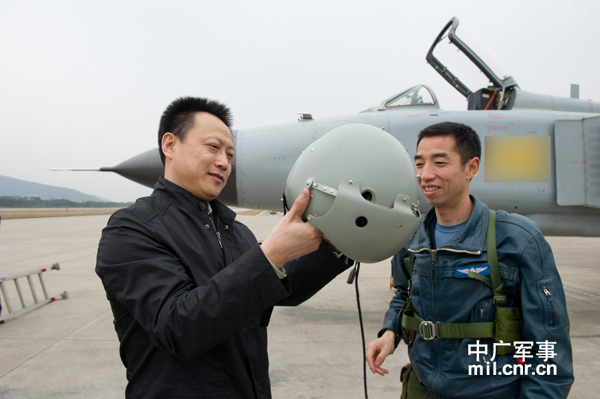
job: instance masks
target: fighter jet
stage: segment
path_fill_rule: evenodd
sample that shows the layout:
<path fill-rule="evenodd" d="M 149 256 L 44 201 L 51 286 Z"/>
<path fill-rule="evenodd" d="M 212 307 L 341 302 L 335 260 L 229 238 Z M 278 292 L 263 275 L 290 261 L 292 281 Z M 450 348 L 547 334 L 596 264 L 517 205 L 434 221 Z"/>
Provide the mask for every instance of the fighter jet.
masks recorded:
<path fill-rule="evenodd" d="M 564 98 L 523 91 L 491 50 L 471 31 L 460 25 L 458 18 L 453 18 L 442 30 L 427 53 L 427 62 L 450 84 L 468 99 L 468 109 L 463 111 L 446 111 L 442 109 L 433 90 L 425 85 L 417 85 L 388 98 L 360 113 L 316 120 L 309 114 L 300 114 L 297 122 L 232 131 L 236 154 L 228 182 L 219 199 L 226 204 L 239 207 L 272 210 L 282 210 L 281 198 L 289 172 L 302 151 L 313 142 L 335 128 L 348 123 L 361 123 L 375 126 L 395 136 L 413 157 L 419 131 L 432 124 L 449 121 L 467 124 L 480 134 L 483 150 L 480 170 L 471 183 L 471 192 L 493 209 L 519 213 L 535 221 L 545 235 L 586 236 L 600 236 L 600 103 L 578 99 L 578 86 L 572 86 L 571 98 Z M 114 172 L 151 188 L 164 170 L 155 147 L 113 167 L 104 167 L 97 170 Z M 421 213 L 428 211 L 428 203 L 421 201 Z"/>

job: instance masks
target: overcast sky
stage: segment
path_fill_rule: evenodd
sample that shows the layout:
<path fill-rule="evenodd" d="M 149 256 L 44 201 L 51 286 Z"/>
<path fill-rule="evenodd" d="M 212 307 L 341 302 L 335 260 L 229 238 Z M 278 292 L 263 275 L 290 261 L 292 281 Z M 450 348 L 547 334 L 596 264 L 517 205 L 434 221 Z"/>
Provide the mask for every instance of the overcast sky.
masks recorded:
<path fill-rule="evenodd" d="M 466 109 L 466 99 L 451 88 L 425 61 L 425 56 L 435 37 L 454 15 L 476 32 L 495 52 L 523 90 L 569 97 L 571 83 L 579 83 L 581 98 L 600 100 L 599 64 L 600 8 L 596 0 L 572 2 L 550 0 L 540 1 L 359 1 L 126 1 L 0 0 L 0 175 L 69 188 L 117 201 L 131 201 L 152 191 L 113 173 L 75 172 L 50 172 L 50 168 L 113 166 L 156 145 L 157 126 L 163 109 L 175 98 L 187 95 L 212 97 L 232 107 L 235 129 L 296 121 L 298 112 L 312 113 L 314 118 L 356 113 L 420 82 L 434 88 L 443 109 Z"/>

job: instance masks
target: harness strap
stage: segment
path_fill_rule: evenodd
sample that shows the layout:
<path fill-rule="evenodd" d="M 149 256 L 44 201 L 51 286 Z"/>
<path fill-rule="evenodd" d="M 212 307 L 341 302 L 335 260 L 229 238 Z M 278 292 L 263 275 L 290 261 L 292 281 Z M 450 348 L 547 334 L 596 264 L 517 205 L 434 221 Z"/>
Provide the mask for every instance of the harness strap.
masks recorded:
<path fill-rule="evenodd" d="M 496 212 L 490 209 L 489 212 L 489 220 L 487 232 L 487 254 L 491 277 L 492 287 L 495 296 L 499 296 L 504 295 L 504 289 L 500 277 L 496 243 L 496 230 L 495 228 Z"/>
<path fill-rule="evenodd" d="M 417 315 L 411 316 L 405 313 L 402 319 L 402 326 L 408 330 L 419 331 L 424 339 L 442 338 L 493 338 L 495 322 L 465 323 L 435 323 L 424 320 Z"/>
<path fill-rule="evenodd" d="M 408 286 L 408 290 L 409 296 L 412 286 L 412 275 L 414 263 L 415 256 L 413 253 L 409 253 L 411 254 L 406 258 L 404 258 L 404 263 L 406 267 L 409 274 Z"/>
<path fill-rule="evenodd" d="M 410 277 L 412 274 L 414 263 L 415 255 L 412 253 L 410 253 L 408 257 L 404 259 L 404 262 L 406 267 Z"/>
<path fill-rule="evenodd" d="M 490 287 L 493 291 L 492 283 L 492 279 L 479 273 L 469 271 L 468 276 L 470 278 L 478 280 L 484 283 Z"/>

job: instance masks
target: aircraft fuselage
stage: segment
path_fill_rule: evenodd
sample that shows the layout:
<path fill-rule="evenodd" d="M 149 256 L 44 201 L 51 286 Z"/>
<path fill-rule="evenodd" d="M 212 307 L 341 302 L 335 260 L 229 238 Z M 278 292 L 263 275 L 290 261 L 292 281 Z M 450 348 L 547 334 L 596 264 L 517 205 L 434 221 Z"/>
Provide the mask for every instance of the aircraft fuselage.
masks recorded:
<path fill-rule="evenodd" d="M 523 214 L 536 221 L 545 234 L 596 236 L 600 235 L 600 209 L 587 206 L 562 206 L 557 203 L 557 187 L 554 131 L 556 120 L 581 120 L 585 118 L 595 118 L 597 114 L 540 110 L 488 111 L 445 111 L 434 107 L 424 106 L 374 112 L 365 112 L 352 115 L 246 129 L 233 130 L 236 153 L 233 172 L 220 199 L 227 204 L 241 207 L 282 210 L 281 198 L 289 172 L 302 150 L 334 128 L 349 123 L 362 123 L 372 125 L 389 132 L 404 145 L 411 157 L 415 154 L 417 137 L 420 130 L 430 125 L 447 121 L 467 124 L 480 134 L 484 154 L 486 136 L 522 136 L 551 137 L 551 168 L 549 181 L 538 183 L 485 183 L 485 170 L 486 160 L 483 156 L 479 174 L 472 180 L 470 192 L 493 209 Z M 430 209 L 423 197 L 419 203 L 423 213 Z M 414 173 L 414 171 L 399 171 L 399 173 Z"/>

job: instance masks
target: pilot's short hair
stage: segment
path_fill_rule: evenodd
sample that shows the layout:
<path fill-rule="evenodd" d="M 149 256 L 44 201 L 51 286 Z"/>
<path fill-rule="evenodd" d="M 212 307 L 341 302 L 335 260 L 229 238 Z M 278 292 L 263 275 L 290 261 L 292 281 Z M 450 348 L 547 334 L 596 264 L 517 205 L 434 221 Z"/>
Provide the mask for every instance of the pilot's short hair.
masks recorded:
<path fill-rule="evenodd" d="M 424 138 L 440 136 L 452 136 L 455 140 L 455 145 L 454 150 L 460 155 L 462 166 L 466 165 L 467 162 L 476 157 L 481 158 L 481 143 L 478 134 L 470 127 L 461 123 L 447 122 L 437 123 L 424 129 L 419 133 L 417 143 L 417 149 L 422 139 Z"/>
<path fill-rule="evenodd" d="M 165 156 L 162 150 L 162 140 L 165 133 L 170 132 L 183 141 L 188 131 L 194 124 L 196 114 L 200 112 L 207 112 L 219 118 L 231 130 L 232 120 L 231 110 L 225 105 L 217 101 L 205 98 L 191 97 L 182 97 L 173 101 L 165 110 L 160 120 L 158 135 L 158 143 L 161 160 L 164 166 L 165 162 Z"/>

